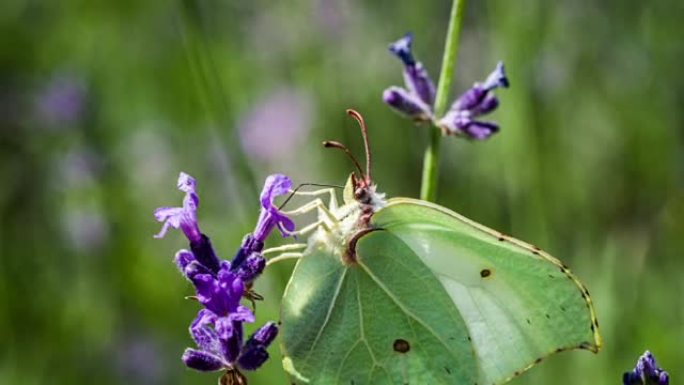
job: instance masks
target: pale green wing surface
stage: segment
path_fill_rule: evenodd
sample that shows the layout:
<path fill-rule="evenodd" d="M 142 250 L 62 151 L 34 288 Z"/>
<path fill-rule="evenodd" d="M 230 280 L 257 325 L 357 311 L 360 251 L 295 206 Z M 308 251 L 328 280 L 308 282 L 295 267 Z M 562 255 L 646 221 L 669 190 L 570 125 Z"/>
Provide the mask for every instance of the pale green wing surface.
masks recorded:
<path fill-rule="evenodd" d="M 522 372 L 552 353 L 575 348 L 582 348 L 597 352 L 601 344 L 596 318 L 588 291 L 561 262 L 537 248 L 473 222 L 443 207 L 418 200 L 401 198 L 389 200 L 389 205 L 372 216 L 372 225 L 396 236 L 413 250 L 441 283 L 465 321 L 476 353 L 479 374 L 477 384 L 500 384 Z M 391 263 L 402 263 L 396 257 Z"/>
<path fill-rule="evenodd" d="M 283 298 L 281 319 L 282 323 L 281 346 L 284 357 L 284 365 L 294 383 L 322 385 L 333 384 L 357 385 L 368 384 L 476 384 L 478 375 L 475 354 L 464 322 L 441 283 L 414 252 L 395 236 L 385 231 L 375 231 L 362 237 L 357 243 L 356 263 L 343 264 L 340 255 L 330 251 L 322 244 L 313 244 L 298 263 Z"/>

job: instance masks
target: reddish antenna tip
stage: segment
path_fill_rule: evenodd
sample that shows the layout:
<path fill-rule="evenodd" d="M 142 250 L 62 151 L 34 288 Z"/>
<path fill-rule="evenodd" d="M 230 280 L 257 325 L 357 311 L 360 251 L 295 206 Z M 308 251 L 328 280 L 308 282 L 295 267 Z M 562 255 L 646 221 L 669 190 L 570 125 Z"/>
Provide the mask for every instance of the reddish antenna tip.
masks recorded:
<path fill-rule="evenodd" d="M 360 113 L 355 110 L 351 109 L 347 109 L 346 113 L 354 118 L 358 123 L 361 129 L 364 142 L 366 159 L 366 182 L 369 183 L 372 181 L 371 172 L 371 155 L 369 141 L 368 137 L 367 128 L 364 120 Z"/>

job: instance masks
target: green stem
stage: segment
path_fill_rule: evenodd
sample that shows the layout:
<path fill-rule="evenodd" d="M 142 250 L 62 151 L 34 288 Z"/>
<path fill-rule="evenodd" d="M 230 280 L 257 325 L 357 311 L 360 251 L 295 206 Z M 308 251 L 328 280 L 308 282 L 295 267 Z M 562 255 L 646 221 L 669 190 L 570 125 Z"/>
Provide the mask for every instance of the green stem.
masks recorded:
<path fill-rule="evenodd" d="M 452 7 L 445 45 L 441 71 L 437 87 L 434 112 L 435 117 L 441 117 L 445 112 L 447 105 L 449 89 L 452 82 L 456 65 L 457 53 L 459 45 L 459 38 L 464 9 L 465 0 L 453 0 Z M 438 170 L 440 154 L 441 131 L 433 127 L 430 131 L 430 141 L 424 155 L 423 171 L 420 197 L 424 200 L 431 201 L 435 201 L 436 197 L 438 181 Z"/>

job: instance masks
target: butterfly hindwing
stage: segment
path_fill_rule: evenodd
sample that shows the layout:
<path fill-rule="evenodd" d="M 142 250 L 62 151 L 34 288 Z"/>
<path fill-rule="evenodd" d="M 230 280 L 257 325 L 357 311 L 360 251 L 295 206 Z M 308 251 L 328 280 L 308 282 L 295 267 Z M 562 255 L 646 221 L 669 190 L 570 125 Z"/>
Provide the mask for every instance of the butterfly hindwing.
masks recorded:
<path fill-rule="evenodd" d="M 293 381 L 297 383 L 324 384 L 475 384 L 477 379 L 476 359 L 465 324 L 452 301 L 437 279 L 416 254 L 394 235 L 386 231 L 374 231 L 360 238 L 357 244 L 355 260 L 348 264 L 343 263 L 341 257 L 322 244 L 313 244 L 298 263 L 284 296 L 282 308 L 282 350 Z"/>

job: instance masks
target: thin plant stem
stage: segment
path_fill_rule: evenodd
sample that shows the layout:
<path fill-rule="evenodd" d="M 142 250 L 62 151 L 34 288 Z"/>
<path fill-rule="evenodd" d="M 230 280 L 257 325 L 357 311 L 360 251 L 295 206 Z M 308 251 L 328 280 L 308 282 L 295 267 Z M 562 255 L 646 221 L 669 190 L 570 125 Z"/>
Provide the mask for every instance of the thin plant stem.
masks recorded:
<path fill-rule="evenodd" d="M 459 38 L 465 3 L 465 0 L 454 0 L 452 6 L 442 62 L 440 75 L 437 87 L 434 112 L 434 117 L 441 117 L 445 112 L 447 105 L 449 89 L 453 79 L 454 72 L 456 67 L 457 53 L 459 45 Z M 434 128 L 430 130 L 430 141 L 424 155 L 423 171 L 420 196 L 422 200 L 435 201 L 437 193 L 438 181 L 438 170 L 440 155 L 441 131 Z"/>

